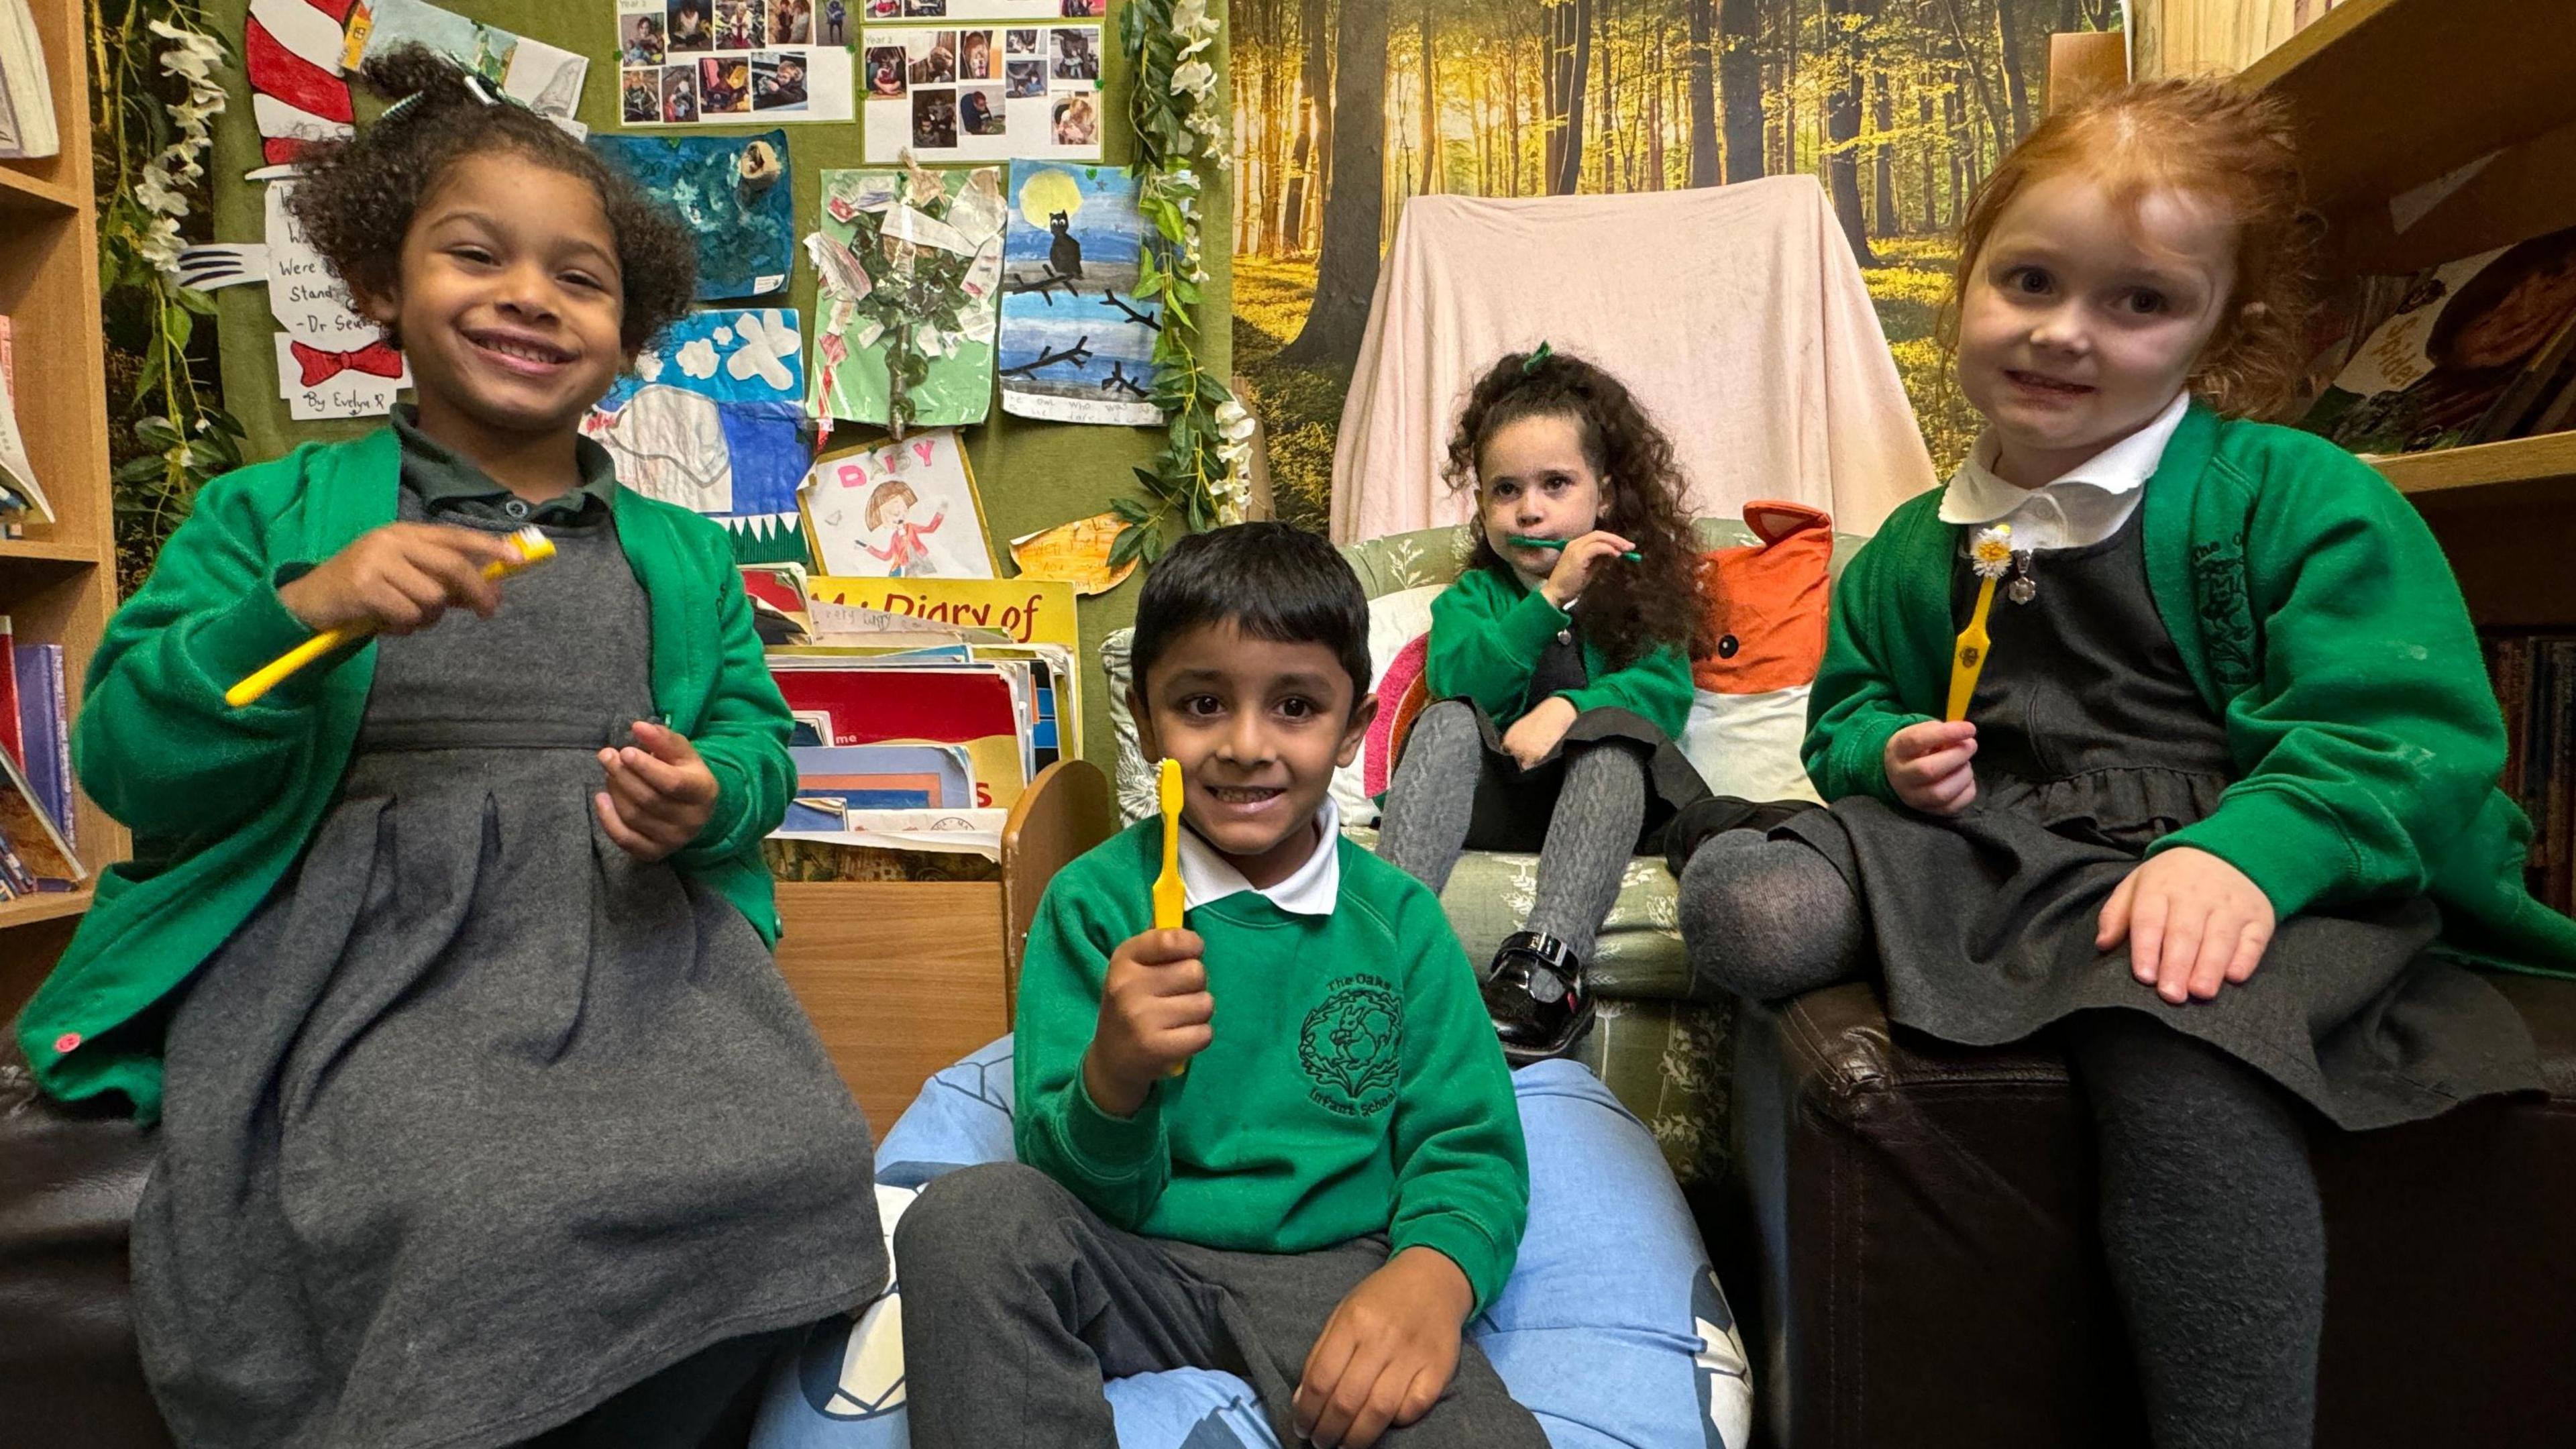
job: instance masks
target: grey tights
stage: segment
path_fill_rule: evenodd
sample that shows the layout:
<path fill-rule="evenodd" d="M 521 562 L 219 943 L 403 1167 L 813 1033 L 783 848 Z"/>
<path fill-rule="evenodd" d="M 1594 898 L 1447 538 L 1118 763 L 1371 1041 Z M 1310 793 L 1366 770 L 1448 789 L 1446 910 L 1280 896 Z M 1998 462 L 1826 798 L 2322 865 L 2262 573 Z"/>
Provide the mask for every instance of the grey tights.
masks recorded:
<path fill-rule="evenodd" d="M 1646 794 L 1645 765 L 1632 750 L 1616 745 L 1570 746 L 1562 785 L 1540 853 L 1534 902 L 1523 928 L 1565 940 L 1578 959 L 1588 959 L 1642 831 Z M 1481 731 L 1472 707 L 1453 699 L 1432 705 L 1415 722 L 1387 798 L 1379 845 L 1379 855 L 1438 892 L 1443 889 L 1467 843 L 1476 791 L 1486 765 Z"/>
<path fill-rule="evenodd" d="M 2323 1213 L 2301 1122 L 2287 1095 L 2254 1069 L 2142 1012 L 2110 1009 L 2072 1017 L 2063 1029 L 2074 1069 L 2089 1098 L 2097 1129 L 2100 1232 L 2134 1346 L 2154 1442 L 2161 1449 L 2296 1449 L 2311 1443 L 2325 1286 Z M 1849 885 L 1823 855 L 1795 839 L 1737 830 L 1713 837 L 1694 854 L 1681 881 L 1681 929 L 1700 977 L 1754 1000 L 1779 1000 L 1859 975 L 1864 941 L 1861 911 Z"/>

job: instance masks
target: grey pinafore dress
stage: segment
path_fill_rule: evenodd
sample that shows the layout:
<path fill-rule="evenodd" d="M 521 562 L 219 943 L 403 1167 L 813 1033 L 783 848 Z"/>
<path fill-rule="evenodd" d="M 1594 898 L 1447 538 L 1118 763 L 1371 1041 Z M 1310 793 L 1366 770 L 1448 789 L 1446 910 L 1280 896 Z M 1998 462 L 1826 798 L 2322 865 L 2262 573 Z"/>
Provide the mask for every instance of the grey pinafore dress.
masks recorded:
<path fill-rule="evenodd" d="M 427 632 L 380 640 L 371 698 L 340 792 L 287 881 L 205 966 L 169 1022 L 160 1159 L 139 1205 L 131 1242 L 139 1334 L 147 1375 L 182 1446 L 483 1449 L 532 1437 L 716 1341 L 808 1322 L 870 1299 L 886 1281 L 867 1127 L 752 927 L 724 897 L 612 844 L 593 817 L 600 750 L 651 712 L 648 604 L 601 509 L 596 524 L 556 530 L 557 560 L 512 580 L 493 620 L 453 611 Z"/>
<path fill-rule="evenodd" d="M 1458 697 L 1476 713 L 1483 749 L 1466 842 L 1467 850 L 1532 853 L 1542 851 L 1565 780 L 1567 755 L 1581 749 L 1606 746 L 1634 751 L 1645 767 L 1646 799 L 1636 852 L 1657 851 L 1664 827 L 1678 810 L 1710 794 L 1709 787 L 1677 743 L 1652 721 L 1624 707 L 1600 706 L 1579 713 L 1555 748 L 1526 770 L 1503 744 L 1505 729 L 1475 700 Z M 1523 695 L 1525 706 L 1590 684 L 1582 646 L 1583 617 L 1578 604 L 1572 611 L 1574 622 L 1556 635 L 1539 658 Z"/>
<path fill-rule="evenodd" d="M 2428 1118 L 2472 1096 L 2539 1086 L 2536 1050 L 2519 1014 L 2488 983 L 2437 950 L 2438 910 L 2421 897 L 2350 904 L 2281 921 L 2254 977 L 2208 1001 L 2169 1005 L 2132 976 L 2127 949 L 2094 950 L 2099 911 L 2151 841 L 2211 814 L 2234 775 L 2224 727 L 2203 702 L 2156 609 L 2145 572 L 2140 509 L 2108 540 L 2033 556 L 2034 599 L 2016 606 L 1999 591 L 1988 621 L 1992 646 L 1969 710 L 1978 730 L 1977 799 L 1963 815 L 1945 821 L 1863 796 L 1798 815 L 1772 832 L 1799 837 L 1834 861 L 1863 903 L 1895 1021 L 1953 1042 L 1988 1046 L 2026 1037 L 2075 1012 L 2104 1007 L 2143 1011 L 2250 1064 L 2348 1130 Z M 1953 620 L 1964 627 L 1979 583 L 1963 561 L 1954 570 Z"/>

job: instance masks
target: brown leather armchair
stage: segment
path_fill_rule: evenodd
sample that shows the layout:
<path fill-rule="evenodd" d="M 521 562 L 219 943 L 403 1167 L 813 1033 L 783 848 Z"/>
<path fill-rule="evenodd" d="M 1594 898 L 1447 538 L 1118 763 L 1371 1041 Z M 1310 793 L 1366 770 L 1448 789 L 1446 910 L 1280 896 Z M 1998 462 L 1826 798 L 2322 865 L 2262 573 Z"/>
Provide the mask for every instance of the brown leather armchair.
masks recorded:
<path fill-rule="evenodd" d="M 1733 1122 L 1760 1262 L 1758 1281 L 1729 1287 L 1760 1302 L 1751 1322 L 1760 1426 L 1776 1449 L 2108 1448 L 2146 1442 L 2126 1342 L 2094 1232 L 2088 1117 L 2060 1058 L 2042 1042 L 1989 1051 L 1952 1047 L 1889 1024 L 1875 987 L 1849 984 L 1739 1016 Z M 2332 1449 L 2408 1446 L 2557 1449 L 2576 1443 L 2576 983 L 2515 977 L 2497 982 L 2529 1020 L 2544 1057 L 2547 1095 L 2472 1104 L 2433 1121 L 2357 1136 L 2320 1133 L 2314 1149 L 2327 1213 L 2330 1271 L 2316 1444 Z"/>
<path fill-rule="evenodd" d="M 41 1097 L 13 1043 L 0 1049 L 0 1439 L 12 1444 L 78 1446 L 82 1449 L 166 1449 L 171 1442 L 145 1385 L 134 1342 L 128 1297 L 127 1227 L 152 1161 L 142 1130 L 123 1111 L 71 1108 Z"/>

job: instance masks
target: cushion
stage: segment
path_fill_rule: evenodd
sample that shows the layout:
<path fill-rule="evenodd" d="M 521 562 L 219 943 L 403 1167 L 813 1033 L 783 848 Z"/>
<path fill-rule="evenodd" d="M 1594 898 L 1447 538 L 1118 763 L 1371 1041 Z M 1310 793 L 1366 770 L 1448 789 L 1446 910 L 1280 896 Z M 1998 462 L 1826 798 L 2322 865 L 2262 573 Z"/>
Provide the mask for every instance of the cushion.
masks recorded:
<path fill-rule="evenodd" d="M 1650 1134 L 1581 1066 L 1557 1060 L 1522 1070 L 1512 1077 L 1530 1150 L 1531 1221 L 1511 1280 L 1469 1330 L 1517 1397 L 1537 1415 L 1554 1449 L 1743 1449 L 1749 1434 L 1752 1389 L 1740 1336 L 1681 1198 Z M 855 1319 L 822 1325 L 771 1375 L 752 1442 L 754 1449 L 906 1449 L 900 1366 L 900 1283 Z M 1011 1038 L 1005 1037 L 935 1075 L 877 1148 L 880 1202 L 889 1236 L 912 1192 L 942 1170 L 1011 1157 Z M 1246 1385 L 1227 1373 L 1186 1370 L 1116 1380 L 1106 1386 L 1122 1449 L 1279 1449 Z"/>
<path fill-rule="evenodd" d="M 1713 650 L 1692 662 L 1696 695 L 1680 745 L 1715 793 L 1755 800 L 1818 798 L 1800 762 L 1808 694 L 1825 649 L 1835 536 L 1827 513 L 1811 507 L 1781 502 L 1753 502 L 1743 512 L 1754 542 L 1710 550 L 1701 569 Z"/>

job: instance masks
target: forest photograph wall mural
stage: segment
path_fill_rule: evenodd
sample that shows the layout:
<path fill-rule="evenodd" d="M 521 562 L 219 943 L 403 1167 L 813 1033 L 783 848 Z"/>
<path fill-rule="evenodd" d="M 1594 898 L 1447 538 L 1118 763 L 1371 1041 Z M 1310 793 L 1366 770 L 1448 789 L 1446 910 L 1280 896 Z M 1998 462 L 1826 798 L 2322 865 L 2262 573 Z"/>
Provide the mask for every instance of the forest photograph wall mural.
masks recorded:
<path fill-rule="evenodd" d="M 1944 382 L 1935 325 L 1955 256 L 1953 236 L 1968 196 L 2000 156 L 2045 113 L 2049 35 L 2121 28 L 2121 0 L 1231 0 L 1233 105 L 1235 110 L 1234 363 L 1267 425 L 1275 507 L 1281 518 L 1322 529 L 1329 505 L 1334 439 L 1384 249 L 1405 200 L 1433 192 L 1505 198 L 1709 187 L 1791 172 L 1819 177 L 1859 265 L 1939 470 L 1947 475 L 1974 436 L 1974 418 Z M 1604 245 L 1653 245 L 1631 236 Z"/>

